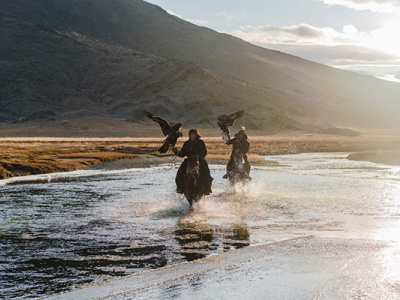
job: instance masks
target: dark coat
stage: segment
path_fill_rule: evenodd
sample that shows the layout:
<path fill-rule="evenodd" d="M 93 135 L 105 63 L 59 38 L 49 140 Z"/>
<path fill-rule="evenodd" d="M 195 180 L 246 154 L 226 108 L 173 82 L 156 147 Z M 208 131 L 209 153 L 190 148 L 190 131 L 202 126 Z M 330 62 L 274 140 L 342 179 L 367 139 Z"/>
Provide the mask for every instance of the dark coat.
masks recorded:
<path fill-rule="evenodd" d="M 250 165 L 248 161 L 247 154 L 245 154 L 249 151 L 250 147 L 250 144 L 247 138 L 243 139 L 238 139 L 240 138 L 236 137 L 232 139 L 231 139 L 225 143 L 228 145 L 232 144 L 233 145 L 230 159 L 227 165 L 227 172 L 233 171 L 232 170 L 234 165 L 234 156 L 237 149 L 240 155 L 242 155 L 245 162 L 245 171 L 248 176 L 250 172 Z"/>
<path fill-rule="evenodd" d="M 237 150 L 239 150 L 239 153 L 243 154 L 243 155 L 247 153 L 248 152 L 250 148 L 250 144 L 248 140 L 246 139 L 244 139 L 240 140 L 240 139 L 236 137 L 232 139 L 231 139 L 225 143 L 228 145 L 232 144 L 233 145 L 232 149 L 232 153 L 233 153 Z"/>
<path fill-rule="evenodd" d="M 190 139 L 184 143 L 183 147 L 181 149 L 177 154 L 179 157 L 192 156 L 199 155 L 199 157 L 204 159 L 204 158 L 207 154 L 207 150 L 204 141 L 199 138 L 197 138 L 193 141 Z"/>

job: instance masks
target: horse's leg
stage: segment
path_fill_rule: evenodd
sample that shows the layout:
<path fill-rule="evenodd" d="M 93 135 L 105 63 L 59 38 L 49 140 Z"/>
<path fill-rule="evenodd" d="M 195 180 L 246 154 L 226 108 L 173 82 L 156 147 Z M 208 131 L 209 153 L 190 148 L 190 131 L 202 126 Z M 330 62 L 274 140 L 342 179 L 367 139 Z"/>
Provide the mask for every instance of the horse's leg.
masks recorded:
<path fill-rule="evenodd" d="M 186 174 L 184 178 L 184 194 L 190 205 L 192 208 L 193 202 L 193 195 L 192 197 L 193 189 L 193 182 L 191 178 Z"/>

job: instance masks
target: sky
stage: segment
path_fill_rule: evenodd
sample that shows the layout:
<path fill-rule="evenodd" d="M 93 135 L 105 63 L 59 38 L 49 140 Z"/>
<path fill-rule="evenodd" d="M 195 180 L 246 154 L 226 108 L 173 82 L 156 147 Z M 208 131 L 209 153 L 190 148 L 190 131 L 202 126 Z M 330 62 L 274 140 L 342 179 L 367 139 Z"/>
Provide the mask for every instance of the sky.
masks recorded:
<path fill-rule="evenodd" d="M 245 0 L 145 0 L 161 7 L 169 13 L 197 25 L 207 27 L 222 33 L 227 33 L 259 46 L 287 53 L 327 65 L 378 77 L 387 80 L 400 81 L 400 0 Z"/>

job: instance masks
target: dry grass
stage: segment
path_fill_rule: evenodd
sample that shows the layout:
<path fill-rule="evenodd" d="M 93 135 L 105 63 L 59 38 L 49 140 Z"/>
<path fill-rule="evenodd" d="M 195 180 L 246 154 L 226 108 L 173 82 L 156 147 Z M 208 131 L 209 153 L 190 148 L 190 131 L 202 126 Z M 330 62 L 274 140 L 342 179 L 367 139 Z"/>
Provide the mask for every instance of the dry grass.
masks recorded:
<path fill-rule="evenodd" d="M 102 162 L 137 157 L 134 153 L 142 153 L 151 152 L 150 148 L 128 148 L 124 147 L 116 148 L 109 148 L 104 145 L 96 143 L 92 144 L 71 143 L 45 142 L 25 142 L 21 143 L 11 142 L 2 142 L 0 145 L 0 178 L 2 179 L 15 176 L 70 171 L 81 169 L 87 166 L 98 164 Z"/>
<path fill-rule="evenodd" d="M 16 176 L 76 170 L 104 162 L 136 157 L 141 154 L 148 154 L 160 156 L 172 155 L 171 152 L 161 155 L 156 152 L 162 142 L 163 138 L 9 138 L 0 140 L 0 179 Z M 286 136 L 250 137 L 251 147 L 248 157 L 251 164 L 265 163 L 260 155 L 292 154 L 308 152 L 351 152 L 393 148 L 393 138 L 384 140 L 373 138 L 352 138 L 329 136 L 310 135 L 306 136 Z M 207 161 L 224 164 L 229 160 L 231 147 L 224 144 L 220 138 L 204 138 L 208 150 Z M 185 140 L 181 139 L 177 145 L 179 149 Z"/>

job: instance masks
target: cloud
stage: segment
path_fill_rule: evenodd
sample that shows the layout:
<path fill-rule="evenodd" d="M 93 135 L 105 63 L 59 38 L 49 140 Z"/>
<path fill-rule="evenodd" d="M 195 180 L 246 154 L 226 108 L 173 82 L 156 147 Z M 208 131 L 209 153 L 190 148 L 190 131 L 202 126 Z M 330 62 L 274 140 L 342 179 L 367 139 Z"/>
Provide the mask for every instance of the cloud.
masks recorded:
<path fill-rule="evenodd" d="M 374 76 L 378 78 L 393 81 L 400 82 L 400 61 L 397 57 L 384 52 L 359 46 L 345 45 L 337 46 L 315 45 L 275 45 L 269 48 L 304 58 L 313 61 L 332 66 L 349 71 L 351 71 L 366 75 Z"/>
<path fill-rule="evenodd" d="M 373 12 L 394 13 L 392 14 L 400 13 L 400 1 L 396 0 L 317 0 L 323 2 L 328 5 L 335 5 L 344 6 L 352 9 L 359 10 L 368 10 Z"/>
<path fill-rule="evenodd" d="M 266 26 L 261 26 L 257 29 L 261 32 L 271 34 L 276 34 L 292 36 L 301 38 L 310 39 L 320 38 L 324 36 L 323 30 L 319 29 L 316 28 L 306 24 L 301 24 L 296 26 L 276 27 L 268 25 Z"/>
<path fill-rule="evenodd" d="M 397 33 L 393 29 L 395 25 L 399 28 L 397 23 L 393 23 L 369 33 L 359 32 L 355 26 L 351 24 L 344 26 L 342 31 L 337 31 L 329 27 L 323 28 L 314 27 L 307 24 L 302 24 L 295 26 L 286 26 L 282 27 L 266 26 L 255 27 L 249 26 L 244 26 L 233 32 L 231 34 L 250 42 L 271 49 L 301 57 L 309 60 L 355 72 L 387 80 L 396 81 L 400 81 L 400 55 L 391 54 L 373 45 L 384 46 L 385 42 L 392 47 L 398 45 L 396 39 L 387 35 L 388 32 Z M 378 35 L 382 39 L 375 39 Z"/>
<path fill-rule="evenodd" d="M 400 18 L 398 18 L 388 22 L 383 26 L 370 32 L 370 39 L 365 41 L 366 45 L 392 53 L 396 55 L 400 56 L 400 36 L 398 33 L 400 26 Z"/>
<path fill-rule="evenodd" d="M 352 43 L 357 44 L 361 42 L 363 38 L 366 38 L 366 34 L 358 32 L 357 28 L 351 24 L 344 26 L 342 32 L 337 31 L 329 27 L 316 27 L 306 24 L 298 24 L 300 25 L 277 27 L 268 25 L 264 26 L 255 27 L 249 26 L 243 27 L 229 33 L 252 43 L 267 45 L 284 44 L 297 45 L 336 45 Z"/>
<path fill-rule="evenodd" d="M 343 32 L 346 34 L 358 34 L 358 31 L 356 27 L 352 25 L 345 25 L 343 28 Z"/>
<path fill-rule="evenodd" d="M 184 18 L 184 17 L 170 10 L 167 10 L 167 14 L 168 12 L 169 14 L 177 17 L 184 20 L 188 21 L 188 22 L 202 26 L 208 25 L 209 23 L 207 21 L 195 19 Z"/>
<path fill-rule="evenodd" d="M 366 75 L 374 76 L 378 78 L 383 79 L 390 81 L 400 82 L 400 64 L 394 65 L 381 65 L 365 64 L 362 64 L 358 65 L 354 65 L 340 66 L 339 68 L 344 70 L 351 71 Z"/>
<path fill-rule="evenodd" d="M 389 52 L 389 46 L 385 47 L 384 41 L 392 47 L 398 45 L 395 39 L 383 34 L 379 35 L 380 32 L 385 33 L 389 31 L 384 29 L 393 29 L 393 27 L 384 28 L 367 33 L 365 32 L 359 32 L 357 28 L 351 24 L 345 25 L 341 32 L 329 27 L 316 27 L 306 24 L 301 24 L 294 26 L 289 26 L 277 27 L 268 25 L 256 27 L 250 26 L 246 26 L 229 33 L 249 42 L 271 49 L 277 50 L 324 64 L 333 66 L 356 65 L 365 64 L 396 65 L 400 65 L 400 53 Z M 381 40 L 377 39 L 377 36 L 381 36 Z"/>
<path fill-rule="evenodd" d="M 358 65 L 378 65 L 399 64 L 400 60 L 395 56 L 382 51 L 360 46 L 348 45 L 337 45 L 333 46 L 323 45 L 282 45 L 273 45 L 271 48 L 280 51 L 302 57 L 314 61 L 328 65 L 343 67 L 341 66 Z"/>

